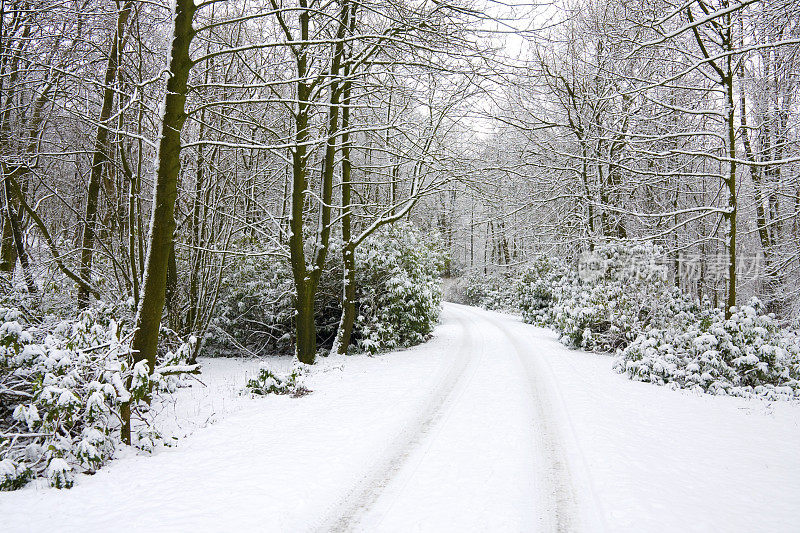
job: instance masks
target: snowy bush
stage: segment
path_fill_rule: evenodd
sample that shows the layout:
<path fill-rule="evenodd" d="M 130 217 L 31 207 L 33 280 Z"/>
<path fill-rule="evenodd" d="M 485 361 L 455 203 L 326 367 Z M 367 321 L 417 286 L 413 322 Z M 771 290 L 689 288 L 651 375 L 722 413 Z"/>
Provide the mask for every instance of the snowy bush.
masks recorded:
<path fill-rule="evenodd" d="M 365 240 L 356 250 L 356 317 L 352 341 L 362 351 L 375 352 L 419 343 L 431 332 L 438 318 L 441 296 L 439 277 L 444 263 L 444 256 L 435 240 L 427 239 L 409 224 L 400 224 L 380 230 Z M 212 351 L 225 355 L 241 354 L 243 349 L 255 354 L 288 353 L 293 347 L 294 288 L 288 263 L 285 259 L 266 255 L 254 245 L 248 245 L 247 250 L 231 263 L 221 288 L 217 314 L 211 331 L 208 345 Z M 322 277 L 315 304 L 318 341 L 321 347 L 330 347 L 341 315 L 342 272 L 341 243 L 332 242 L 325 271 Z"/>
<path fill-rule="evenodd" d="M 355 343 L 361 350 L 372 353 L 417 344 L 424 341 L 438 321 L 442 295 L 440 275 L 445 263 L 445 256 L 436 242 L 426 239 L 408 223 L 386 227 L 370 237 L 357 249 L 356 260 L 361 267 L 357 275 L 357 311 L 353 335 Z"/>
<path fill-rule="evenodd" d="M 310 392 L 305 386 L 303 382 L 303 378 L 307 371 L 306 366 L 296 361 L 289 373 L 281 373 L 274 370 L 264 363 L 260 364 L 258 376 L 247 381 L 246 390 L 252 394 L 261 395 L 275 394 L 280 395 L 284 395 L 301 396 Z"/>
<path fill-rule="evenodd" d="M 71 320 L 49 321 L 37 326 L 27 323 L 16 308 L 0 308 L 0 452 L 0 490 L 16 489 L 33 477 L 46 477 L 54 488 L 72 487 L 75 473 L 95 471 L 110 459 L 120 442 L 120 408 L 123 403 L 130 402 L 134 419 L 145 420 L 148 404 L 144 401 L 151 391 L 173 391 L 177 380 L 176 373 L 190 369 L 179 364 L 189 354 L 190 344 L 184 344 L 174 351 L 165 350 L 156 369 L 150 370 L 144 361 L 131 366 L 129 342 L 131 329 L 124 323 L 117 322 L 118 316 L 129 314 L 126 310 L 100 303 Z"/>
<path fill-rule="evenodd" d="M 683 295 L 668 283 L 665 268 L 655 263 L 660 250 L 652 245 L 632 245 L 628 243 L 614 243 L 597 247 L 593 252 L 583 257 L 579 271 L 579 282 L 570 281 L 556 287 L 557 297 L 551 308 L 552 325 L 560 332 L 565 344 L 589 350 L 612 352 L 625 347 L 647 328 L 675 320 L 682 314 L 691 315 L 699 310 L 698 303 Z"/>
<path fill-rule="evenodd" d="M 613 284 L 600 284 L 579 289 L 570 296 L 552 307 L 553 325 L 560 333 L 563 342 L 568 345 L 594 351 L 612 352 L 625 347 L 647 328 L 677 320 L 677 314 L 686 313 L 690 316 L 697 307 L 696 302 L 684 297 L 674 289 L 650 290 Z"/>
<path fill-rule="evenodd" d="M 707 310 L 697 315 L 694 320 L 684 321 L 670 327 L 651 328 L 637 337 L 635 341 L 621 353 L 615 363 L 615 369 L 635 380 L 700 390 L 714 394 L 727 394 L 739 396 L 761 396 L 769 399 L 799 397 L 800 393 L 800 342 L 796 332 L 782 331 L 773 315 L 765 314 L 759 301 L 754 299 L 747 305 L 740 307 L 727 321 L 718 310 Z"/>
<path fill-rule="evenodd" d="M 528 323 L 552 327 L 560 333 L 562 342 L 568 345 L 589 350 L 612 352 L 625 347 L 647 328 L 689 319 L 699 312 L 699 303 L 668 284 L 665 268 L 657 263 L 660 250 L 655 245 L 618 242 L 599 246 L 582 257 L 577 270 L 559 258 L 539 257 L 524 274 L 519 285 L 519 300 L 523 318 Z"/>
<path fill-rule="evenodd" d="M 573 288 L 577 282 L 577 278 L 572 268 L 564 261 L 558 258 L 543 256 L 539 256 L 525 272 L 517 286 L 517 292 L 518 304 L 525 322 L 541 326 L 553 324 L 553 307 L 559 301 L 572 294 Z"/>
<path fill-rule="evenodd" d="M 207 347 L 209 351 L 224 355 L 239 355 L 243 348 L 257 354 L 272 352 L 288 353 L 292 348 L 292 327 L 294 312 L 293 304 L 294 288 L 291 272 L 285 258 L 267 255 L 255 245 L 242 245 L 236 250 L 241 253 L 226 266 L 226 274 L 222 281 L 217 307 L 210 331 Z"/>
<path fill-rule="evenodd" d="M 463 304 L 481 307 L 485 309 L 505 311 L 519 311 L 517 288 L 519 277 L 516 271 L 510 271 L 486 273 L 474 271 L 466 274 L 458 281 L 455 290 L 454 300 Z"/>

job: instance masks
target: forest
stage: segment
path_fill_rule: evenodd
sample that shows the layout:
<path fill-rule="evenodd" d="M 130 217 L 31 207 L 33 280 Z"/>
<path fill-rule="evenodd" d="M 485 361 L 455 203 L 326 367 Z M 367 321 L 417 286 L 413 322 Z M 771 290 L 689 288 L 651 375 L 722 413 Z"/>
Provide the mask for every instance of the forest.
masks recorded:
<path fill-rule="evenodd" d="M 238 387 L 248 395 L 314 396 L 312 377 L 341 356 L 378 356 L 437 340 L 459 303 L 519 316 L 527 324 L 550 329 L 569 348 L 609 355 L 609 374 L 702 394 L 794 405 L 800 396 L 800 8 L 794 0 L 557 0 L 535 3 L 482 0 L 3 0 L 0 6 L 0 316 L 0 491 L 21 489 L 33 481 L 68 489 L 80 474 L 93 474 L 128 447 L 146 454 L 172 445 L 155 408 L 206 378 L 203 369 L 224 357 L 262 362 Z"/>

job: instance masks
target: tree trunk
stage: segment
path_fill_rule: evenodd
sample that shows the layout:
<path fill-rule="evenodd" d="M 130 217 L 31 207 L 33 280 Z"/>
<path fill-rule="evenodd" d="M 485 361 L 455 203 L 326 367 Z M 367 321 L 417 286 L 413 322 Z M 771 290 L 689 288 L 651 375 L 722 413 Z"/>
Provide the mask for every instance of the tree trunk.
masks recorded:
<path fill-rule="evenodd" d="M 296 302 L 296 316 L 295 320 L 296 338 L 296 355 L 298 360 L 305 364 L 313 364 L 316 356 L 316 329 L 314 307 L 314 296 L 316 291 L 316 287 L 311 287 L 309 283 L 299 287 Z"/>
<path fill-rule="evenodd" d="M 20 53 L 13 53 L 11 61 L 8 67 L 8 78 L 4 75 L 0 81 L 0 94 L 3 98 L 3 111 L 0 117 L 0 148 L 5 152 L 8 148 L 11 138 L 11 131 L 12 111 L 14 107 L 15 93 L 14 89 L 17 78 L 20 72 L 19 63 L 22 57 Z M 11 221 L 7 215 L 9 206 L 5 206 L 2 212 L 2 238 L 0 242 L 0 271 L 9 273 L 13 275 L 17 260 L 17 251 L 15 246 Z M 22 38 L 27 40 L 30 34 L 31 24 L 24 24 Z M 3 169 L 5 179 L 6 168 Z M 5 194 L 0 193 L 4 198 Z"/>
<path fill-rule="evenodd" d="M 292 186 L 290 231 L 289 238 L 290 260 L 296 292 L 295 309 L 296 358 L 304 364 L 313 364 L 316 353 L 316 337 L 315 333 L 313 295 L 315 291 L 312 276 L 307 267 L 304 248 L 304 208 L 306 191 L 308 184 L 306 169 L 308 155 L 306 143 L 308 139 L 309 116 L 308 118 L 310 88 L 306 80 L 308 56 L 305 46 L 298 55 L 297 62 L 297 108 L 295 118 L 295 147 L 292 153 Z M 305 8 L 299 15 L 301 41 L 307 41 L 309 33 L 309 13 Z M 300 0 L 301 7 L 306 8 L 306 1 Z"/>
<path fill-rule="evenodd" d="M 13 273 L 17 260 L 17 253 L 14 244 L 12 228 L 6 209 L 3 209 L 2 226 L 2 240 L 0 246 L 0 271 L 4 272 Z"/>
<path fill-rule="evenodd" d="M 201 253 L 199 249 L 201 245 L 201 237 L 200 220 L 202 197 L 204 182 L 204 175 L 203 168 L 205 164 L 202 147 L 198 147 L 198 152 L 196 176 L 192 215 L 190 220 L 191 224 L 190 232 L 193 246 L 197 248 L 190 254 L 190 263 L 188 301 L 188 309 L 186 317 L 186 326 L 190 331 L 194 331 L 199 313 L 199 292 Z M 200 138 L 203 139 L 203 115 L 201 115 Z"/>
<path fill-rule="evenodd" d="M 141 298 L 136 318 L 136 326 L 132 342 L 134 362 L 146 360 L 151 371 L 155 368 L 160 325 L 165 302 L 168 263 L 173 241 L 173 234 L 176 226 L 174 212 L 180 168 L 181 132 L 186 118 L 185 105 L 188 78 L 192 65 L 188 50 L 194 35 L 192 20 L 196 8 L 193 0 L 176 0 L 175 7 L 174 32 L 172 39 L 167 87 L 163 109 L 163 117 L 157 159 L 157 171 L 149 235 L 149 244 L 145 264 Z M 130 443 L 130 429 L 129 406 L 125 406 L 128 419 L 124 421 L 122 437 L 126 443 Z"/>
<path fill-rule="evenodd" d="M 332 351 L 343 355 L 346 354 L 351 342 L 355 319 L 356 309 L 356 290 L 355 267 L 355 246 L 348 243 L 343 250 L 343 261 L 344 265 L 343 282 L 342 313 Z"/>
<path fill-rule="evenodd" d="M 342 14 L 337 32 L 335 48 L 329 73 L 330 83 L 330 99 L 328 109 L 327 139 L 323 164 L 319 223 L 315 249 L 310 268 L 307 264 L 304 251 L 303 224 L 303 209 L 307 186 L 307 171 L 308 155 L 305 143 L 308 139 L 309 115 L 311 86 L 307 80 L 307 48 L 303 48 L 298 55 L 297 64 L 298 81 L 297 86 L 298 105 L 296 119 L 296 145 L 293 155 L 293 175 L 291 230 L 289 242 L 290 258 L 297 295 L 296 300 L 296 356 L 302 363 L 313 364 L 316 356 L 316 329 L 314 319 L 314 301 L 328 251 L 331 228 L 331 207 L 333 192 L 333 179 L 339 118 L 339 76 L 344 49 L 343 40 L 347 26 L 346 20 L 349 10 L 348 1 L 342 1 Z M 308 42 L 310 14 L 306 0 L 300 0 L 301 11 L 299 17 L 301 37 L 302 42 Z"/>
<path fill-rule="evenodd" d="M 724 55 L 724 63 L 721 67 L 707 50 L 704 40 L 695 22 L 691 7 L 687 7 L 687 19 L 692 24 L 691 30 L 703 56 L 718 76 L 719 86 L 724 93 L 725 103 L 724 126 L 726 130 L 725 153 L 728 160 L 728 175 L 723 180 L 728 191 L 728 209 L 724 216 L 728 223 L 728 238 L 727 242 L 728 262 L 727 291 L 724 310 L 725 318 L 731 318 L 732 308 L 736 305 L 737 285 L 737 192 L 736 135 L 734 93 L 734 81 L 736 74 L 733 55 L 734 47 L 733 21 L 730 14 L 724 15 L 724 24 L 715 27 L 719 40 L 719 46 L 728 53 Z M 700 2 L 700 7 L 707 13 L 705 5 Z"/>
<path fill-rule="evenodd" d="M 10 227 L 15 250 L 22 269 L 28 292 L 32 294 L 37 294 L 37 286 L 31 273 L 27 254 L 25 250 L 21 232 L 19 225 L 19 218 L 12 205 L 8 182 L 8 175 L 3 180 L 4 195 L 5 199 L 6 223 Z M 14 264 L 12 264 L 12 273 Z"/>
<path fill-rule="evenodd" d="M 165 304 L 168 315 L 168 323 L 170 328 L 176 330 L 180 330 L 180 318 L 177 313 L 176 304 L 177 289 L 178 281 L 177 262 L 174 241 L 170 247 L 168 259 L 166 284 L 165 289 Z"/>
<path fill-rule="evenodd" d="M 726 182 L 728 190 L 728 211 L 727 216 L 729 224 L 728 247 L 728 289 L 726 301 L 725 318 L 731 318 L 731 308 L 736 305 L 737 283 L 737 251 L 736 247 L 737 229 L 737 186 L 736 143 L 733 75 L 731 68 L 731 56 L 727 57 L 729 76 L 724 80 L 727 91 L 727 115 L 726 119 L 727 125 L 728 142 L 729 172 Z"/>
<path fill-rule="evenodd" d="M 108 58 L 105 75 L 102 105 L 95 140 L 88 189 L 82 237 L 81 254 L 79 275 L 85 282 L 90 283 L 98 208 L 99 192 L 101 184 L 103 169 L 107 161 L 108 121 L 111 115 L 114 99 L 113 85 L 116 78 L 119 65 L 119 57 L 121 53 L 121 43 L 127 20 L 132 10 L 133 2 L 129 0 L 123 6 L 119 13 L 117 25 Z M 79 308 L 84 308 L 88 305 L 90 293 L 86 289 L 85 285 L 80 285 L 78 289 L 77 299 Z"/>
<path fill-rule="evenodd" d="M 332 349 L 332 353 L 346 354 L 351 342 L 356 310 L 355 303 L 356 296 L 355 263 L 355 245 L 352 241 L 352 212 L 351 199 L 352 187 L 351 178 L 352 174 L 351 151 L 349 137 L 351 93 L 350 66 L 349 62 L 344 65 L 343 72 L 344 79 L 342 105 L 342 131 L 341 142 L 342 160 L 341 193 L 343 216 L 342 214 L 343 262 L 343 275 L 342 314 Z M 348 23 L 350 34 L 354 34 L 355 26 L 355 14 L 357 4 L 353 3 L 351 8 Z"/>

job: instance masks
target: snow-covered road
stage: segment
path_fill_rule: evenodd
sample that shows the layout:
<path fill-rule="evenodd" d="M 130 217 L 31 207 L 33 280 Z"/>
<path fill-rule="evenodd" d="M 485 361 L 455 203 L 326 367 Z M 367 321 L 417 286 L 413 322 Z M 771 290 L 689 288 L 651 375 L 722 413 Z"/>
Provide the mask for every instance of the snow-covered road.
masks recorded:
<path fill-rule="evenodd" d="M 184 439 L 150 457 L 129 453 L 92 476 L 81 476 L 72 491 L 59 491 L 34 485 L 13 493 L 0 493 L 0 531 L 514 531 L 798 531 L 797 512 L 800 507 L 800 406 L 704 396 L 631 382 L 611 371 L 609 357 L 564 349 L 551 332 L 525 325 L 512 317 L 446 303 L 443 320 L 430 343 L 380 357 L 325 358 L 308 383 L 315 393 L 302 398 L 239 396 L 238 391 L 259 363 L 245 360 L 206 360 L 202 385 L 181 391 L 177 402 L 161 414 Z"/>
<path fill-rule="evenodd" d="M 420 408 L 418 418 L 404 428 L 402 436 L 380 464 L 333 511 L 333 529 L 325 522 L 321 530 L 402 531 L 570 531 L 577 523 L 572 481 L 563 456 L 563 448 L 549 404 L 549 395 L 538 379 L 533 359 L 527 358 L 500 318 L 482 314 L 468 307 L 449 305 L 447 315 L 459 325 L 461 332 L 459 345 L 453 347 L 449 369 Z"/>

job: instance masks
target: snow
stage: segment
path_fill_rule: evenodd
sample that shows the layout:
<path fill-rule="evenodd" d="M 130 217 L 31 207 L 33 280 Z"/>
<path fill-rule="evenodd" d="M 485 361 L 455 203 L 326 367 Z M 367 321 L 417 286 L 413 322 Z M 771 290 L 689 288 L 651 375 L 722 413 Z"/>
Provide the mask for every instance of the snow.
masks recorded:
<path fill-rule="evenodd" d="M 446 303 L 442 324 L 426 345 L 381 356 L 330 357 L 322 359 L 305 383 L 314 393 L 303 397 L 273 396 L 253 398 L 239 394 L 247 379 L 258 374 L 259 359 L 205 359 L 194 386 L 179 391 L 173 403 L 157 406 L 162 432 L 179 438 L 173 447 L 159 447 L 151 457 L 127 451 L 93 476 L 78 475 L 71 490 L 50 489 L 40 481 L 16 492 L 0 493 L 0 529 L 4 531 L 218 530 L 296 531 L 315 530 L 396 531 L 796 531 L 796 514 L 800 506 L 800 405 L 697 394 L 631 381 L 611 370 L 611 357 L 566 349 L 550 331 L 523 324 L 517 318 Z M 270 358 L 270 368 L 290 370 L 291 358 Z"/>
<path fill-rule="evenodd" d="M 572 469 L 584 472 L 587 484 L 579 498 L 585 509 L 593 503 L 599 519 L 607 531 L 797 531 L 796 513 L 800 506 L 800 455 L 796 449 L 800 438 L 800 405 L 788 402 L 767 402 L 673 390 L 630 380 L 611 371 L 610 357 L 564 348 L 551 331 L 513 323 L 508 331 L 528 346 L 529 355 L 538 360 L 554 397 L 562 408 L 558 419 L 570 451 L 568 462 Z M 495 313 L 477 312 L 502 321 Z"/>

